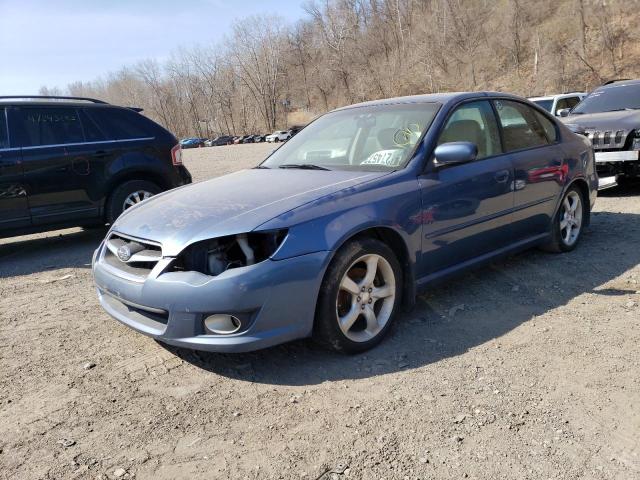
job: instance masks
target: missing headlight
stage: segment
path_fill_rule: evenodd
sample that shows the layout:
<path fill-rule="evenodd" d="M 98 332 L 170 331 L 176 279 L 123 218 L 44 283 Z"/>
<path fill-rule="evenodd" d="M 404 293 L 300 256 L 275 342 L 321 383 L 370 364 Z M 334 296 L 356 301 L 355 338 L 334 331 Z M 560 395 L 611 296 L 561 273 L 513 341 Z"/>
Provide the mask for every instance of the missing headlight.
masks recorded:
<path fill-rule="evenodd" d="M 272 255 L 280 245 L 287 234 L 287 230 L 279 230 L 270 232 L 255 232 L 221 237 L 197 243 L 185 249 L 172 265 L 172 271 L 197 271 L 209 275 L 216 276 L 229 269 L 247 266 L 264 261 Z"/>

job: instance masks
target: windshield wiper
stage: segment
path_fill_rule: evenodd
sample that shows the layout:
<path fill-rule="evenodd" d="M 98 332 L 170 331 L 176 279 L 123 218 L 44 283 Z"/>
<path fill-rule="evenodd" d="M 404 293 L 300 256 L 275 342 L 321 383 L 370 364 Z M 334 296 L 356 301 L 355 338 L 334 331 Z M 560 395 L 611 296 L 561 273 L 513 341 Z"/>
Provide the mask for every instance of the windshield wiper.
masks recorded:
<path fill-rule="evenodd" d="M 637 110 L 637 108 L 625 107 L 627 108 L 621 108 L 617 109 L 607 110 L 604 112 L 611 112 L 624 111 L 628 111 Z"/>
<path fill-rule="evenodd" d="M 289 168 L 290 169 L 296 169 L 317 170 L 323 170 L 327 171 L 331 169 L 325 167 L 313 164 L 283 164 L 278 167 L 278 168 L 285 169 Z"/>
<path fill-rule="evenodd" d="M 271 168 L 261 165 L 259 165 L 252 168 L 256 169 L 269 169 Z"/>

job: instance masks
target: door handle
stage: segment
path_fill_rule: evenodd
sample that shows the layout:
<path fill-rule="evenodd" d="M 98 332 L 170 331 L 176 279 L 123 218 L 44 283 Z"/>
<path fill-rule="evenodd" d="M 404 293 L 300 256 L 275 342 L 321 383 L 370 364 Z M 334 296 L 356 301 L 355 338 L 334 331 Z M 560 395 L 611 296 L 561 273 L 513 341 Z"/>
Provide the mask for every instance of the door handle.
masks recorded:
<path fill-rule="evenodd" d="M 509 178 L 510 174 L 509 170 L 501 170 L 503 171 L 499 171 L 494 174 L 494 178 L 498 183 L 502 183 L 506 182 Z"/>
<path fill-rule="evenodd" d="M 107 151 L 99 150 L 100 151 L 96 151 L 93 155 L 93 157 L 98 158 L 103 158 L 107 156 L 108 154 L 108 152 Z"/>

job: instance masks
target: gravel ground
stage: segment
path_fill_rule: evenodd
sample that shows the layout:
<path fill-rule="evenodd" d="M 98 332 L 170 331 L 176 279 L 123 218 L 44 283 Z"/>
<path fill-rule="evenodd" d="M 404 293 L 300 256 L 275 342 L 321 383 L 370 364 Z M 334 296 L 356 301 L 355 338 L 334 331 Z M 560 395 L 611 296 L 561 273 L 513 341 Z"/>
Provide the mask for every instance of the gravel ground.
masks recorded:
<path fill-rule="evenodd" d="M 533 250 L 458 278 L 420 297 L 416 309 L 402 316 L 393 332 L 382 345 L 367 354 L 349 357 L 325 352 L 305 340 L 255 353 L 239 355 L 205 354 L 167 348 L 111 320 L 99 307 L 90 274 L 90 257 L 105 231 L 67 230 L 0 241 L 0 479 L 66 478 L 349 479 L 640 479 L 640 330 L 639 326 L 640 278 L 640 188 L 611 191 L 599 198 L 590 228 L 576 252 L 553 256 Z M 256 164 L 273 147 L 266 144 L 189 150 L 185 160 L 196 181 Z"/>

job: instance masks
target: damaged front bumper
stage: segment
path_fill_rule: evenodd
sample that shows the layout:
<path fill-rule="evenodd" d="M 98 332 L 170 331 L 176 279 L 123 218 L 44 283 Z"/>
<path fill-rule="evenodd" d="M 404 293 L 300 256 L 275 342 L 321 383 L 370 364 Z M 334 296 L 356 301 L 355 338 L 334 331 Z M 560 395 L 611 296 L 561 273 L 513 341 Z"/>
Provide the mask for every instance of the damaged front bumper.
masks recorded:
<path fill-rule="evenodd" d="M 242 352 L 255 350 L 311 335 L 318 291 L 330 252 L 318 252 L 276 261 L 269 259 L 253 265 L 228 270 L 215 277 L 192 271 L 180 271 L 154 272 L 142 280 L 121 275 L 105 262 L 105 243 L 94 254 L 93 272 L 101 306 L 115 319 L 139 332 L 171 345 L 199 350 L 222 352 Z M 212 334 L 205 328 L 204 319 L 215 314 L 228 314 L 240 319 L 242 324 L 238 331 L 231 334 Z"/>

